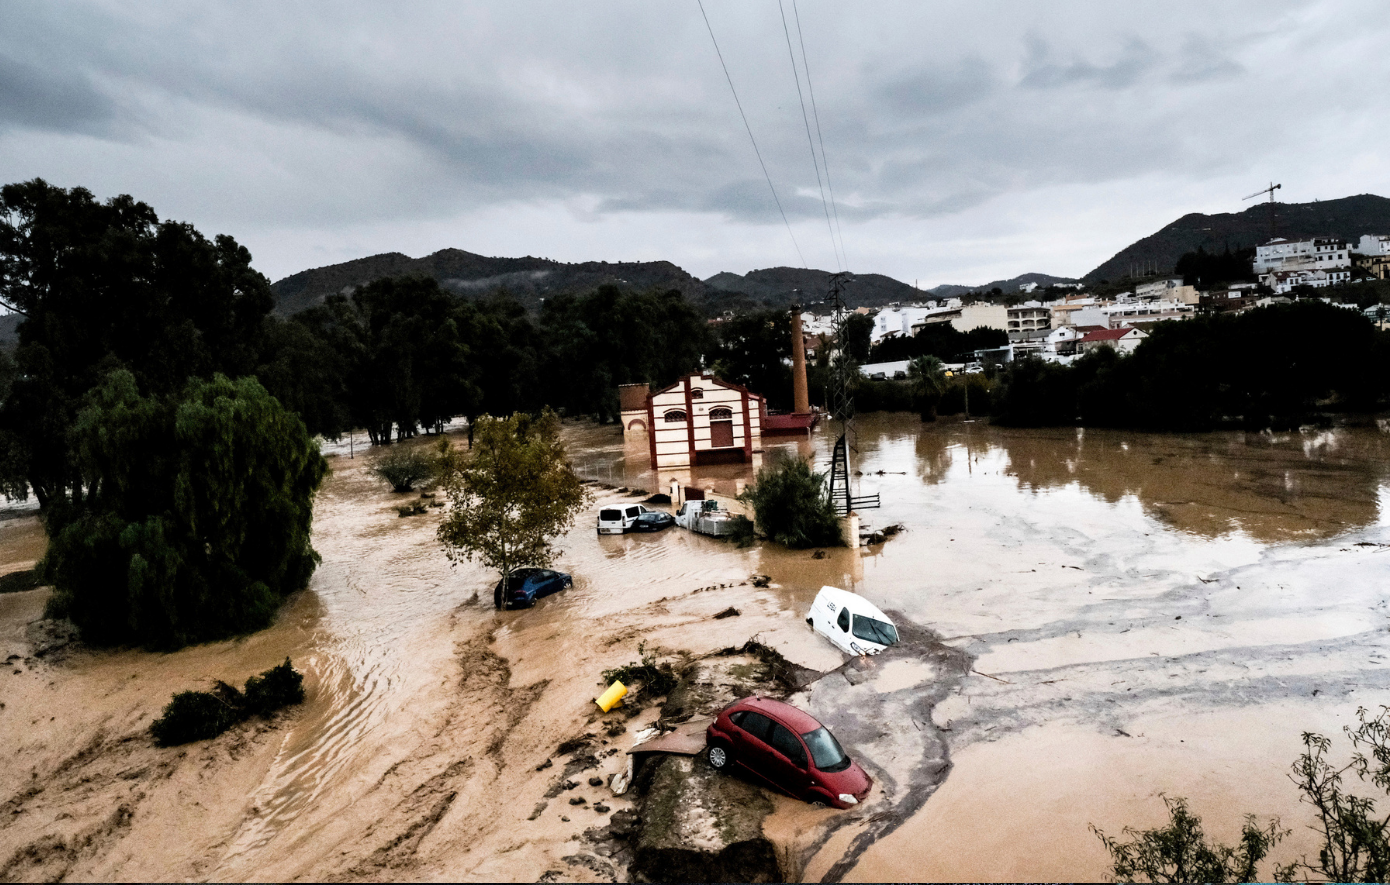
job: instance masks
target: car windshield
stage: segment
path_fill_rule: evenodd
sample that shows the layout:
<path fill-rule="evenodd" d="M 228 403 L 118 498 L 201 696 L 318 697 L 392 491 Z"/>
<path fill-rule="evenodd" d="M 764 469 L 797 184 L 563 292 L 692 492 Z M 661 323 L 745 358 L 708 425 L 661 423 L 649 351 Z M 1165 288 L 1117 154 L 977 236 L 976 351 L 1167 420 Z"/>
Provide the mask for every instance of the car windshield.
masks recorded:
<path fill-rule="evenodd" d="M 600 511 L 599 519 L 603 521 L 617 521 L 622 519 L 622 512 L 616 509 L 605 509 Z"/>
<path fill-rule="evenodd" d="M 802 736 L 817 769 L 824 772 L 836 772 L 849 767 L 850 760 L 831 733 L 826 728 L 822 727 Z"/>
<path fill-rule="evenodd" d="M 853 618 L 852 634 L 858 638 L 886 646 L 894 644 L 898 639 L 897 631 L 893 625 L 886 622 L 856 614 Z"/>

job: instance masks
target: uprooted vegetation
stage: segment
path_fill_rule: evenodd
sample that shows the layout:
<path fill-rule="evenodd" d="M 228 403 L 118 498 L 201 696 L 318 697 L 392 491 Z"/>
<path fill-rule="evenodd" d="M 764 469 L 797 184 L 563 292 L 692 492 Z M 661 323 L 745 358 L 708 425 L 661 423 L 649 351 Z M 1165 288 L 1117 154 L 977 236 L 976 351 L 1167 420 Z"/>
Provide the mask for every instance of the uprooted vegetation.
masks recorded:
<path fill-rule="evenodd" d="M 679 674 L 674 666 L 669 662 L 658 662 L 654 654 L 646 650 L 645 643 L 640 643 L 638 649 L 640 661 L 603 671 L 602 678 L 603 685 L 610 685 L 616 681 L 620 681 L 631 690 L 637 688 L 645 695 L 652 698 L 666 696 L 675 688 L 679 679 Z"/>
<path fill-rule="evenodd" d="M 248 679 L 242 692 L 222 681 L 217 681 L 213 692 L 187 691 L 175 694 L 159 718 L 151 724 L 150 731 L 157 745 L 167 747 L 215 737 L 233 726 L 254 716 L 267 716 L 284 707 L 302 702 L 304 698 L 303 677 L 286 657 L 285 662 Z"/>

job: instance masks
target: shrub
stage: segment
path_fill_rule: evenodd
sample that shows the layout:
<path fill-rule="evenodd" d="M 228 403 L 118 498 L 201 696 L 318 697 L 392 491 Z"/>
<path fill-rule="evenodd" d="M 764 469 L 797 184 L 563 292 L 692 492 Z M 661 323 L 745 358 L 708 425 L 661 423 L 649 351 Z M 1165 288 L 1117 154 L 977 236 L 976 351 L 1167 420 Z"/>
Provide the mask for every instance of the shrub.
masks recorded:
<path fill-rule="evenodd" d="M 370 469 L 371 473 L 391 485 L 393 492 L 402 493 L 413 491 L 415 484 L 429 480 L 436 476 L 438 471 L 438 459 L 420 446 L 393 445 L 375 458 Z"/>
<path fill-rule="evenodd" d="M 842 546 L 844 542 L 839 522 L 827 492 L 825 474 L 813 473 L 808 462 L 795 458 L 783 458 L 758 472 L 755 485 L 747 489 L 739 498 L 754 508 L 756 529 L 775 542 L 794 549 L 829 546 Z"/>
<path fill-rule="evenodd" d="M 254 716 L 267 716 L 281 708 L 302 702 L 304 698 L 303 678 L 287 658 L 284 663 L 247 679 L 244 693 L 224 682 L 218 681 L 214 692 L 185 691 L 175 694 L 159 718 L 151 724 L 150 730 L 157 746 L 166 747 L 215 737 L 240 722 Z"/>
<path fill-rule="evenodd" d="M 640 643 L 638 650 L 642 660 L 602 672 L 602 684 L 606 686 L 616 681 L 620 681 L 629 688 L 640 685 L 643 691 L 654 697 L 666 696 L 675 687 L 679 680 L 674 668 L 669 662 L 658 663 L 654 654 L 646 651 L 645 643 Z"/>
<path fill-rule="evenodd" d="M 1140 877 L 1149 882 L 1200 882 L 1215 883 L 1260 881 L 1256 874 L 1256 866 L 1289 831 L 1280 829 L 1278 818 L 1263 829 L 1257 826 L 1253 815 L 1246 815 L 1238 848 L 1208 841 L 1201 827 L 1201 820 L 1189 811 L 1185 799 L 1163 797 L 1171 816 L 1167 826 L 1141 832 L 1127 826 L 1123 832 L 1131 839 L 1124 841 L 1108 836 L 1092 825 L 1092 829 L 1112 856 L 1112 871 L 1116 881 L 1137 881 Z M 1287 881 L 1290 869 L 1275 867 L 1276 881 Z"/>

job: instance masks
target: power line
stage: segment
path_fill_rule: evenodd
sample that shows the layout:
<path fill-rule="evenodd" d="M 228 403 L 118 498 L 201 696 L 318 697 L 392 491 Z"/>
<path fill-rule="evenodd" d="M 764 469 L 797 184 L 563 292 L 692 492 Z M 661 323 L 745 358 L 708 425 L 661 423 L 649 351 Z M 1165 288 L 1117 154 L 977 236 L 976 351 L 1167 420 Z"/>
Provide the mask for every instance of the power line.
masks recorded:
<path fill-rule="evenodd" d="M 805 99 L 801 90 L 794 52 L 790 39 L 789 32 L 782 0 L 778 0 L 789 56 L 792 67 L 804 123 L 817 180 L 828 230 L 832 243 L 832 247 L 838 270 L 844 269 L 835 240 L 835 232 L 831 222 L 830 211 L 826 201 L 826 195 L 820 172 L 820 165 L 817 158 L 810 128 L 810 124 L 805 105 Z"/>
<path fill-rule="evenodd" d="M 760 152 L 748 121 L 737 95 L 733 82 L 719 48 L 701 0 L 697 0 L 700 9 L 728 82 L 730 88 L 761 167 L 787 230 L 800 259 L 803 267 L 807 266 L 806 262 L 797 243 Z"/>
<path fill-rule="evenodd" d="M 798 37 L 802 52 L 803 64 L 807 77 L 808 90 L 811 98 L 813 115 L 815 120 L 817 136 L 820 142 L 822 162 L 825 168 L 826 185 L 829 192 L 832 211 L 834 215 L 836 231 L 839 236 L 841 253 L 844 257 L 844 265 L 847 269 L 849 264 L 839 220 L 828 163 L 828 157 L 825 151 L 814 94 L 799 16 L 796 0 L 793 0 L 794 17 L 798 28 Z"/>

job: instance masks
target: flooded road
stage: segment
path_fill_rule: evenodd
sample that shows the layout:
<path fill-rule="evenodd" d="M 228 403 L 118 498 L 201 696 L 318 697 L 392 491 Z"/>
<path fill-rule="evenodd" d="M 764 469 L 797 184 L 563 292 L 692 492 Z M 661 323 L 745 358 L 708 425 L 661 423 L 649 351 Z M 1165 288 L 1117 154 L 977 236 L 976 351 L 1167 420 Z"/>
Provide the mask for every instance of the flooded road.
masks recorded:
<path fill-rule="evenodd" d="M 850 588 L 932 636 L 938 656 L 888 661 L 857 683 L 826 681 L 800 701 L 830 721 L 897 699 L 929 721 L 888 723 L 875 733 L 834 725 L 897 790 L 884 816 L 839 816 L 781 800 L 766 829 L 789 842 L 807 880 L 1102 878 L 1106 859 L 1087 823 L 1112 831 L 1161 819 L 1160 792 L 1188 797 L 1212 834 L 1232 840 L 1244 812 L 1281 815 L 1295 830 L 1288 851 L 1308 850 L 1303 811 L 1284 774 L 1305 728 L 1336 734 L 1358 706 L 1390 703 L 1390 618 L 1385 591 L 1390 539 L 1390 435 L 1374 427 L 1288 433 L 1175 436 L 1068 430 L 1011 430 L 955 421 L 923 426 L 913 416 L 863 416 L 855 465 L 862 492 L 880 492 L 883 509 L 863 514 L 868 525 L 906 527 L 887 544 L 823 557 L 761 545 L 743 549 L 674 529 L 655 535 L 594 537 L 593 509 L 639 496 L 603 489 L 563 543 L 557 567 L 574 575 L 575 588 L 526 612 L 493 612 L 490 577 L 481 567 L 450 567 L 433 535 L 441 511 L 398 519 L 396 497 L 365 473 L 362 447 L 337 446 L 315 512 L 314 545 L 324 559 L 308 590 L 289 601 L 274 627 L 248 638 L 165 654 L 83 651 L 57 661 L 33 658 L 26 634 L 48 591 L 0 594 L 0 652 L 19 661 L 0 685 L 0 735 L 23 761 L 0 772 L 0 878 L 466 878 L 605 877 L 574 860 L 598 814 L 545 800 L 557 771 L 542 767 L 563 740 L 586 733 L 603 743 L 591 701 L 602 669 L 636 659 L 638 644 L 699 654 L 757 636 L 800 665 L 827 673 L 845 660 L 801 621 L 821 584 Z M 249 676 L 289 655 L 306 674 L 307 703 L 285 718 L 181 750 L 155 750 L 142 735 L 173 691 Z M 627 452 L 616 428 L 567 423 L 565 433 L 580 474 L 615 486 L 664 491 L 671 478 L 646 470 L 645 447 Z M 30 568 L 43 549 L 36 519 L 0 520 L 0 573 Z M 731 493 L 749 472 L 729 464 L 673 478 Z M 767 448 L 825 462 L 832 439 L 823 433 Z M 764 590 L 745 583 L 754 573 L 773 577 Z M 740 618 L 710 619 L 732 603 Z"/>

